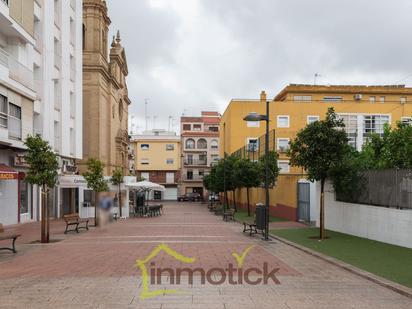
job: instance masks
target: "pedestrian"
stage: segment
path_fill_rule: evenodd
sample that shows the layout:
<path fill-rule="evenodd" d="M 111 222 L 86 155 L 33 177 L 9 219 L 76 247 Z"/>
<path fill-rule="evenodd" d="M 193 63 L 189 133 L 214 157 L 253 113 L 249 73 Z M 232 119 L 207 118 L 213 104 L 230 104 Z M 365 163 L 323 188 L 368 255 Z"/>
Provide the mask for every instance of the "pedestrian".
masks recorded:
<path fill-rule="evenodd" d="M 109 194 L 107 193 L 105 193 L 100 200 L 99 205 L 100 210 L 99 213 L 100 226 L 102 227 L 108 224 L 110 217 L 111 209 L 113 205 L 113 201 Z"/>

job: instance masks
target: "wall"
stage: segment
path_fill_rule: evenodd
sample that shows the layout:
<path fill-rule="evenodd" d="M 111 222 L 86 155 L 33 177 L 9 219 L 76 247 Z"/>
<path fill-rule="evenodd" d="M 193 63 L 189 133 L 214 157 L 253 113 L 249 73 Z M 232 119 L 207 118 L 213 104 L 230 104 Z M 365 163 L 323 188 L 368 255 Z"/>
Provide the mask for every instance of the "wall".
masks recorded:
<path fill-rule="evenodd" d="M 9 0 L 10 10 L 10 16 L 24 28 L 29 34 L 33 35 L 34 31 L 34 0 Z"/>
<path fill-rule="evenodd" d="M 135 151 L 136 155 L 135 158 L 135 169 L 138 171 L 167 171 L 165 170 L 174 171 L 179 170 L 181 158 L 180 157 L 180 141 L 168 140 L 141 140 L 134 143 Z M 141 147 L 142 144 L 149 144 L 149 150 L 142 150 Z M 141 162 L 143 158 L 149 159 L 149 165 L 141 164 Z M 174 146 L 174 150 L 166 150 L 166 145 L 170 144 Z M 173 164 L 167 164 L 167 159 L 173 159 Z"/>
<path fill-rule="evenodd" d="M 301 176 L 295 175 L 280 175 L 276 186 L 270 189 L 270 215 L 295 221 L 296 220 L 297 210 L 297 183 Z M 264 188 L 252 188 L 250 191 L 250 204 L 253 210 L 257 203 L 265 203 L 265 192 Z M 239 207 L 243 209 L 247 209 L 247 196 L 246 189 L 239 190 L 236 190 L 236 202 Z M 233 197 L 232 193 L 229 193 L 229 200 L 233 202 Z"/>
<path fill-rule="evenodd" d="M 330 191 L 330 186 L 325 195 L 325 225 L 327 229 L 366 238 L 396 245 L 412 248 L 412 210 L 401 210 L 389 208 L 347 203 L 335 201 L 334 193 Z M 316 221 L 318 226 L 319 220 Z"/>

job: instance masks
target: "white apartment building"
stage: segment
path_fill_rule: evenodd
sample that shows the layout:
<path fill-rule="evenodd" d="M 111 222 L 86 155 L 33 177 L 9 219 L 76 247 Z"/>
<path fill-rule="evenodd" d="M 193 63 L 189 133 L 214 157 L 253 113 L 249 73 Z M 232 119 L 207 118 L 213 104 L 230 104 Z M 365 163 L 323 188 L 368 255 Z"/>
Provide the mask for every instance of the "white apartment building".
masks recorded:
<path fill-rule="evenodd" d="M 34 77 L 37 96 L 34 106 L 34 131 L 41 134 L 45 138 L 60 157 L 61 167 L 58 185 L 50 195 L 49 200 L 53 205 L 51 215 L 60 218 L 63 208 L 68 208 L 75 212 L 78 199 L 78 189 L 69 187 L 63 187 L 65 175 L 72 175 L 76 173 L 75 160 L 82 159 L 82 116 L 83 112 L 82 97 L 82 47 L 83 12 L 81 0 L 35 0 L 34 7 L 34 36 L 36 40 L 34 56 Z"/>
<path fill-rule="evenodd" d="M 28 135 L 39 134 L 48 141 L 61 158 L 60 178 L 75 172 L 74 159 L 82 159 L 82 0 L 0 0 L 0 205 L 0 222 L 7 225 L 39 219 L 40 200 L 38 188 L 29 186 L 24 180 L 27 167 L 24 161 L 24 140 Z M 58 186 L 48 199 L 53 206 L 52 215 L 59 216 L 63 194 L 70 194 L 70 200 L 77 198 L 74 194 Z"/>

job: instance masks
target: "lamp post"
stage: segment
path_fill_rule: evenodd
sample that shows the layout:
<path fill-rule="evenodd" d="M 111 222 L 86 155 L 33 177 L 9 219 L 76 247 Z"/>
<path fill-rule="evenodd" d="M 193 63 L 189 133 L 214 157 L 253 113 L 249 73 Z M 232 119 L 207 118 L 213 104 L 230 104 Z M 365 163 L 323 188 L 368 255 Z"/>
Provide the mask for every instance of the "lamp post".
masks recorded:
<path fill-rule="evenodd" d="M 269 111 L 269 101 L 266 101 L 266 115 L 260 115 L 256 113 L 251 113 L 245 117 L 244 116 L 244 121 L 256 122 L 265 121 L 266 123 L 265 148 L 265 235 L 264 239 L 269 241 L 269 183 L 269 124 L 270 120 Z"/>

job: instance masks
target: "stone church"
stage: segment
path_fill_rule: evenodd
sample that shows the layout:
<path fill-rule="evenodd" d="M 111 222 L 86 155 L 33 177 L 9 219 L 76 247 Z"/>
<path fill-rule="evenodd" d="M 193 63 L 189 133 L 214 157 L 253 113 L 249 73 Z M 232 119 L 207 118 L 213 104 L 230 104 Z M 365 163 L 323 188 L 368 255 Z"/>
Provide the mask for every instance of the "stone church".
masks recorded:
<path fill-rule="evenodd" d="M 103 162 L 105 166 L 104 175 L 111 175 L 114 169 L 119 168 L 123 169 L 124 176 L 128 174 L 128 145 L 129 141 L 128 128 L 128 108 L 130 104 L 126 82 L 128 70 L 125 51 L 121 44 L 120 32 L 114 37 L 109 48 L 108 35 L 110 22 L 106 1 L 102 0 L 84 0 L 83 5 L 83 127 L 83 160 L 78 162 L 79 170 L 82 174 L 87 168 L 86 163 L 89 158 L 96 158 Z"/>

